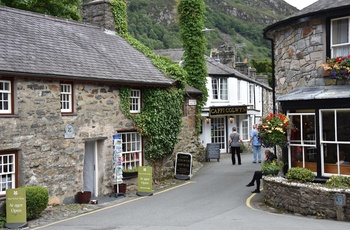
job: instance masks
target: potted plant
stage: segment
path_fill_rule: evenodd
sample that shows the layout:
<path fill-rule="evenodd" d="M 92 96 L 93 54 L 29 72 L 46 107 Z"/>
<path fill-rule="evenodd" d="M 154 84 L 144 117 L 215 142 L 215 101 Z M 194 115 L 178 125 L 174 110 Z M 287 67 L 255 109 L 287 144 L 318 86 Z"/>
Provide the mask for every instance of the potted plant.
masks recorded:
<path fill-rule="evenodd" d="M 127 179 L 134 178 L 138 176 L 138 171 L 137 167 L 133 167 L 135 168 L 127 169 L 123 170 L 123 179 Z"/>
<path fill-rule="evenodd" d="M 284 163 L 279 161 L 279 160 L 275 160 L 271 162 L 264 162 L 262 166 L 262 170 L 263 175 L 277 175 L 279 172 L 281 168 L 281 162 L 282 164 Z"/>
<path fill-rule="evenodd" d="M 330 78 L 337 79 L 341 79 L 348 80 L 350 77 L 350 55 L 346 56 L 331 58 L 327 58 L 327 62 L 324 64 L 323 65 L 324 70 Z"/>

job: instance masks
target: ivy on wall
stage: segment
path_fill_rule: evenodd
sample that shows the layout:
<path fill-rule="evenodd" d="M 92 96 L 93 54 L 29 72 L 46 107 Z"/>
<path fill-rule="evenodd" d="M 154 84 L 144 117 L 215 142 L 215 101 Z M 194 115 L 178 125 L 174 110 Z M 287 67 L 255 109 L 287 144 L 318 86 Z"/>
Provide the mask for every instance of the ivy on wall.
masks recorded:
<path fill-rule="evenodd" d="M 171 154 L 177 141 L 177 137 L 181 129 L 182 106 L 184 102 L 184 86 L 188 76 L 186 71 L 168 58 L 157 55 L 150 49 L 131 36 L 127 33 L 126 14 L 126 4 L 120 0 L 111 0 L 111 3 L 115 17 L 116 29 L 119 35 L 125 38 L 128 43 L 141 52 L 150 59 L 155 66 L 167 76 L 177 80 L 177 85 L 171 88 L 164 89 L 158 88 L 145 88 L 141 89 L 142 95 L 142 106 L 140 114 L 130 114 L 130 96 L 131 91 L 130 87 L 121 87 L 120 91 L 121 103 L 120 107 L 123 113 L 130 119 L 134 121 L 139 132 L 144 138 L 144 151 L 146 159 L 153 162 L 161 159 Z M 120 17 L 124 14 L 123 18 Z"/>
<path fill-rule="evenodd" d="M 202 109 L 206 102 L 208 94 L 206 86 L 206 82 L 207 72 L 205 56 L 206 47 L 206 40 L 204 35 L 202 31 L 205 27 L 205 5 L 203 0 L 180 0 L 178 6 L 180 28 L 180 32 L 183 43 L 184 53 L 183 58 L 184 56 L 184 68 L 187 72 L 189 76 L 188 84 L 202 91 L 202 95 L 200 99 L 197 104 L 196 110 L 197 118 L 197 128 L 199 129 L 201 126 L 201 121 L 200 116 Z"/>

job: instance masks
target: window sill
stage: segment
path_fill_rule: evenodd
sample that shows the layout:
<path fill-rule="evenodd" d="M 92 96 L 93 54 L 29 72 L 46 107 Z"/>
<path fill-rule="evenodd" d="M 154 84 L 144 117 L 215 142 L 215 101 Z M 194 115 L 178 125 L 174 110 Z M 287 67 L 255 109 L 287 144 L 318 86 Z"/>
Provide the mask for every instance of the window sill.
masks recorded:
<path fill-rule="evenodd" d="M 21 117 L 17 114 L 0 114 L 0 117 L 3 118 L 18 118 Z"/>

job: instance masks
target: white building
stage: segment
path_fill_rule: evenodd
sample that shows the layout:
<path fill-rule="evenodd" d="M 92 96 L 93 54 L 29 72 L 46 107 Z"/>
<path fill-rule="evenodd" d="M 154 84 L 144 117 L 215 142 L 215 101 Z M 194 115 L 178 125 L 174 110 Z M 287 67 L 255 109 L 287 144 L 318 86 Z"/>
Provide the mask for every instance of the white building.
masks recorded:
<path fill-rule="evenodd" d="M 220 152 L 228 152 L 228 140 L 232 127 L 236 127 L 238 132 L 243 140 L 247 142 L 250 138 L 250 133 L 252 125 L 259 122 L 261 118 L 272 111 L 272 89 L 266 84 L 257 81 L 254 72 L 248 76 L 236 70 L 218 62 L 212 58 L 206 57 L 208 72 L 207 83 L 208 95 L 208 99 L 202 111 L 202 130 L 200 138 L 205 146 L 209 143 L 220 143 Z"/>

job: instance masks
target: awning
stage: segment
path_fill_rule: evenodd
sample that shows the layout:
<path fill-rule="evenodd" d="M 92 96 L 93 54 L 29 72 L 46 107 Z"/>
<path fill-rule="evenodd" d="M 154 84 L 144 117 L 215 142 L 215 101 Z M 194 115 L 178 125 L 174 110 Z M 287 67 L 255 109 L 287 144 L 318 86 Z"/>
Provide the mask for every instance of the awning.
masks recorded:
<path fill-rule="evenodd" d="M 302 88 L 296 89 L 291 92 L 287 94 L 281 95 L 277 97 L 277 101 L 290 101 L 301 100 L 299 101 L 306 100 L 312 100 L 331 99 L 350 98 L 350 85 L 343 85 L 339 86 L 326 86 L 314 87 Z"/>

